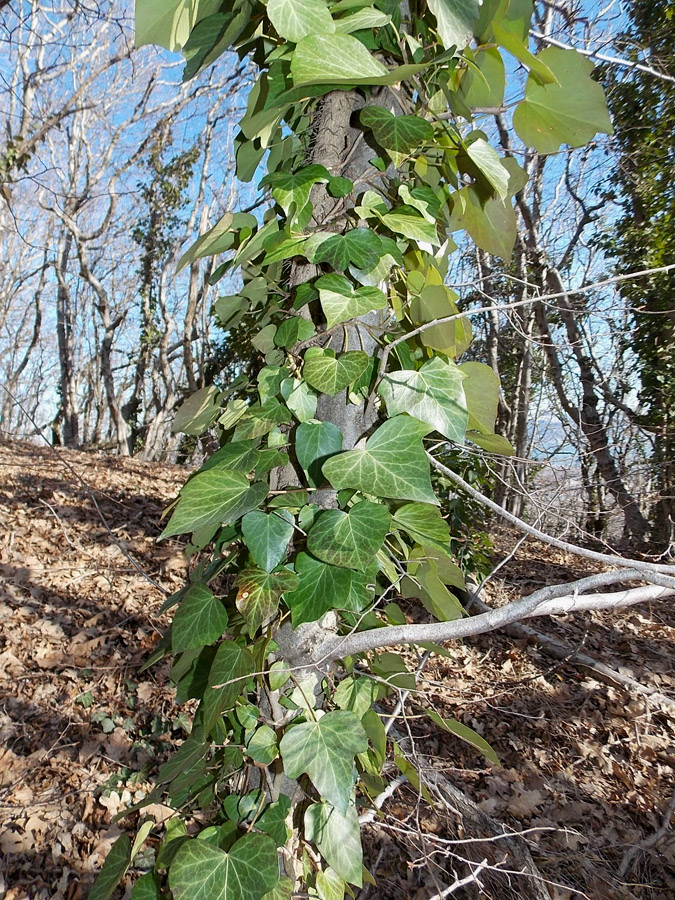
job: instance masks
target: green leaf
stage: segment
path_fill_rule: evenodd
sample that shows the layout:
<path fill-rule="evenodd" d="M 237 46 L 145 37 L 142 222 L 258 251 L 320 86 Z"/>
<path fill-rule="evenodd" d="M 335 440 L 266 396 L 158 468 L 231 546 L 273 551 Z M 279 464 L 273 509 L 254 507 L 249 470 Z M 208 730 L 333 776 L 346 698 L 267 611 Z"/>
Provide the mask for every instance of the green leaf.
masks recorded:
<path fill-rule="evenodd" d="M 250 652 L 232 641 L 224 641 L 219 645 L 208 676 L 208 688 L 204 696 L 204 731 L 210 733 L 224 710 L 232 708 L 245 687 L 247 678 L 255 671 L 255 664 Z"/>
<path fill-rule="evenodd" d="M 252 447 L 252 443 L 248 441 L 240 442 L 229 442 L 222 447 L 209 457 L 201 467 L 200 472 L 215 468 L 230 469 L 238 470 L 243 473 L 247 473 L 255 469 L 260 453 Z"/>
<path fill-rule="evenodd" d="M 259 900 L 277 884 L 279 877 L 277 850 L 273 840 L 266 835 L 256 834 L 247 834 L 236 842 L 227 853 L 204 841 L 194 840 L 185 843 L 178 852 L 169 870 L 169 886 L 176 900 Z"/>
<path fill-rule="evenodd" d="M 447 522 L 443 519 L 437 507 L 422 503 L 411 503 L 403 506 L 396 511 L 393 516 L 393 522 L 401 527 L 413 540 L 422 545 L 430 545 L 438 546 L 447 552 L 449 547 L 450 536 Z"/>
<path fill-rule="evenodd" d="M 310 165 L 302 168 L 294 174 L 283 172 L 271 173 L 261 180 L 261 185 L 268 184 L 272 185 L 272 193 L 274 198 L 284 210 L 287 215 L 294 209 L 294 216 L 298 215 L 309 202 L 312 186 L 319 182 L 328 183 L 331 179 L 330 173 L 323 165 Z"/>
<path fill-rule="evenodd" d="M 283 348 L 292 348 L 298 343 L 309 339 L 314 336 L 315 332 L 314 324 L 300 315 L 293 315 L 288 318 L 279 326 L 274 339 L 276 346 Z"/>
<path fill-rule="evenodd" d="M 470 41 L 479 16 L 482 0 L 428 0 L 429 8 L 436 18 L 438 32 L 444 47 L 448 50 L 454 47 L 461 51 Z"/>
<path fill-rule="evenodd" d="M 246 621 L 252 634 L 268 619 L 276 613 L 281 595 L 285 592 L 291 592 L 297 588 L 299 582 L 297 575 L 285 569 L 278 572 L 267 572 L 262 569 L 245 569 L 238 575 L 235 584 L 238 589 L 235 605 Z"/>
<path fill-rule="evenodd" d="M 386 150 L 391 150 L 401 153 L 407 153 L 418 148 L 421 144 L 433 141 L 434 137 L 434 130 L 432 124 L 419 116 L 413 115 L 396 116 L 387 109 L 377 106 L 368 106 L 361 110 L 360 117 L 361 123 L 371 130 L 378 144 Z"/>
<path fill-rule="evenodd" d="M 134 885 L 131 895 L 131 900 L 160 900 L 160 893 L 159 884 L 157 876 L 154 872 L 148 872 L 139 878 Z"/>
<path fill-rule="evenodd" d="M 457 295 L 444 285 L 432 285 L 425 286 L 418 296 L 414 297 L 410 305 L 410 317 L 416 325 L 433 323 L 438 319 L 459 315 L 459 310 L 455 302 Z M 453 320 L 432 325 L 421 333 L 419 338 L 424 345 L 447 355 L 455 357 L 461 355 L 470 345 L 472 337 L 470 322 L 465 316 Z"/>
<path fill-rule="evenodd" d="M 502 200 L 507 199 L 509 192 L 509 172 L 505 167 L 495 149 L 481 136 L 466 144 L 466 154 Z"/>
<path fill-rule="evenodd" d="M 192 30 L 199 19 L 218 11 L 220 4 L 219 0 L 168 0 L 160 5 L 153 0 L 137 0 L 135 8 L 135 46 L 140 47 L 149 44 L 157 44 L 175 52 L 185 44 Z"/>
<path fill-rule="evenodd" d="M 303 375 L 308 384 L 320 392 L 333 396 L 346 388 L 362 374 L 368 365 L 369 359 L 368 355 L 362 351 L 349 351 L 335 358 L 333 350 L 315 350 L 306 353 L 303 369 Z"/>
<path fill-rule="evenodd" d="M 340 176 L 330 177 L 327 188 L 329 194 L 335 198 L 342 198 L 349 195 L 354 188 L 354 183 L 348 178 Z"/>
<path fill-rule="evenodd" d="M 350 711 L 334 711 L 326 714 L 317 721 L 305 722 L 287 730 L 280 742 L 280 750 L 286 775 L 293 780 L 306 773 L 321 796 L 329 802 L 342 814 L 346 813 L 354 787 L 354 756 L 367 750 L 367 736 L 357 716 Z"/>
<path fill-rule="evenodd" d="M 318 398 L 316 394 L 312 391 L 304 381 L 297 379 L 287 379 L 282 385 L 282 392 L 287 406 L 299 422 L 304 423 L 314 418 L 316 413 Z"/>
<path fill-rule="evenodd" d="M 366 713 L 370 709 L 377 698 L 379 687 L 378 683 L 371 678 L 359 677 L 346 677 L 339 685 L 333 697 L 334 702 L 342 709 L 353 711 L 360 721 Z"/>
<path fill-rule="evenodd" d="M 101 870 L 89 894 L 89 900 L 108 900 L 126 873 L 131 863 L 131 843 L 128 835 L 122 834 L 114 843 L 105 860 Z"/>
<path fill-rule="evenodd" d="M 390 519 L 389 511 L 384 505 L 363 501 L 356 504 L 347 512 L 339 510 L 326 510 L 318 516 L 307 537 L 307 550 L 319 559 L 330 564 L 363 571 L 370 565 L 383 543 L 389 529 Z"/>
<path fill-rule="evenodd" d="M 499 49 L 494 47 L 477 52 L 473 63 L 478 72 L 472 67 L 463 74 L 458 93 L 459 97 L 469 109 L 502 106 L 504 101 L 505 83 L 505 66 Z"/>
<path fill-rule="evenodd" d="M 296 432 L 296 443 L 295 448 L 298 461 L 307 475 L 310 486 L 319 487 L 325 480 L 322 475 L 321 468 L 324 462 L 334 455 L 342 450 L 343 436 L 339 428 L 330 422 L 300 424 Z"/>
<path fill-rule="evenodd" d="M 220 393 L 216 387 L 209 386 L 199 390 L 193 394 L 182 403 L 175 413 L 172 425 L 172 433 L 182 433 L 194 436 L 199 436 L 212 424 L 220 411 L 220 406 L 217 399 Z"/>
<path fill-rule="evenodd" d="M 376 263 L 382 253 L 382 244 L 378 235 L 369 229 L 365 228 L 355 228 L 343 234 L 334 234 L 323 240 L 319 244 L 310 255 L 310 261 L 316 264 L 326 263 L 341 272 L 351 264 L 360 269 L 369 269 Z"/>
<path fill-rule="evenodd" d="M 496 753 L 489 743 L 472 729 L 457 720 L 453 718 L 445 718 L 433 710 L 428 710 L 427 712 L 432 721 L 448 732 L 458 737 L 465 742 L 476 748 L 493 764 L 499 766 L 500 762 Z"/>
<path fill-rule="evenodd" d="M 171 644 L 173 653 L 177 653 L 211 644 L 222 635 L 228 625 L 228 616 L 224 605 L 205 584 L 191 583 L 174 617 L 171 630 Z"/>
<path fill-rule="evenodd" d="M 289 41 L 296 43 L 309 35 L 316 34 L 329 34 L 335 31 L 335 24 L 327 7 L 324 0 L 268 0 L 267 11 L 269 18 L 279 35 Z"/>
<path fill-rule="evenodd" d="M 210 255 L 216 255 L 232 248 L 235 242 L 233 233 L 243 228 L 253 229 L 257 228 L 257 221 L 254 216 L 246 213 L 232 213 L 228 212 L 210 229 L 199 237 L 180 258 L 175 271 L 179 272 L 189 264 L 197 260 Z"/>
<path fill-rule="evenodd" d="M 323 473 L 335 489 L 351 488 L 380 497 L 395 499 L 405 499 L 438 504 L 431 485 L 429 464 L 420 438 L 428 432 L 428 427 L 415 419 L 404 416 L 396 416 L 380 426 L 368 440 L 364 449 L 351 450 L 334 456 L 323 465 Z"/>
<path fill-rule="evenodd" d="M 289 877 L 282 876 L 277 885 L 272 891 L 264 895 L 263 900 L 292 900 L 293 892 L 293 883 Z"/>
<path fill-rule="evenodd" d="M 440 246 L 436 225 L 429 222 L 412 206 L 402 206 L 380 217 L 383 224 L 393 231 L 402 235 L 407 238 L 416 242 L 425 242 L 437 247 Z"/>
<path fill-rule="evenodd" d="M 477 362 L 466 362 L 458 367 L 465 376 L 463 384 L 468 412 L 468 428 L 484 434 L 493 434 L 498 411 L 500 391 L 500 381 L 489 365 Z"/>
<path fill-rule="evenodd" d="M 513 126 L 525 144 L 544 154 L 557 152 L 562 144 L 578 147 L 588 143 L 598 131 L 608 134 L 613 133 L 601 85 L 590 77 L 594 67 L 592 62 L 575 51 L 551 47 L 542 51 L 537 57 L 553 71 L 559 84 L 541 84 L 535 75 L 530 75 L 526 83 L 525 98 L 516 108 L 513 118 Z"/>
<path fill-rule="evenodd" d="M 331 867 L 326 870 L 317 872 L 316 879 L 316 889 L 319 896 L 319 900 L 344 900 L 345 888 L 345 882 Z"/>
<path fill-rule="evenodd" d="M 189 532 L 212 525 L 225 525 L 236 521 L 242 516 L 262 503 L 268 492 L 268 484 L 260 483 L 250 484 L 248 478 L 241 472 L 217 468 L 213 468 L 196 475 L 185 484 L 180 493 L 180 497 L 169 522 L 161 535 L 160 539 Z"/>
<path fill-rule="evenodd" d="M 190 80 L 203 68 L 215 59 L 220 53 L 213 53 L 219 44 L 233 18 L 233 13 L 217 13 L 201 20 L 192 31 L 183 48 L 183 55 L 187 61 L 183 74 L 183 82 Z M 223 47 L 221 52 L 227 48 Z"/>
<path fill-rule="evenodd" d="M 302 552 L 297 556 L 295 568 L 300 580 L 297 589 L 284 595 L 284 600 L 291 611 L 293 627 L 295 628 L 304 622 L 311 622 L 319 620 L 330 609 L 348 608 L 349 597 L 352 587 L 352 572 L 345 568 L 333 566 L 317 560 Z"/>
<path fill-rule="evenodd" d="M 463 387 L 464 376 L 457 365 L 451 362 L 447 363 L 437 357 L 424 364 L 418 371 L 404 370 L 386 374 L 381 381 L 378 391 L 385 402 L 389 416 L 407 413 L 425 423 L 455 443 L 463 444 L 468 421 L 467 407 Z"/>
<path fill-rule="evenodd" d="M 267 515 L 259 511 L 254 511 L 243 517 L 241 524 L 242 533 L 247 546 L 256 564 L 267 572 L 271 572 L 282 560 L 293 534 L 293 519 L 290 513 L 283 511 Z"/>
<path fill-rule="evenodd" d="M 480 447 L 490 453 L 494 453 L 506 456 L 513 456 L 515 452 L 514 448 L 507 439 L 500 435 L 494 434 L 486 435 L 476 431 L 469 430 L 466 435 L 467 439 L 478 445 Z"/>
<path fill-rule="evenodd" d="M 452 193 L 453 207 L 449 230 L 464 229 L 481 249 L 506 260 L 510 258 L 517 235 L 516 217 L 510 202 L 491 197 L 483 205 L 474 188 L 468 186 Z"/>
<path fill-rule="evenodd" d="M 321 304 L 326 320 L 327 327 L 331 328 L 336 324 L 364 315 L 371 311 L 385 308 L 387 304 L 387 297 L 379 288 L 366 286 L 354 289 L 348 279 L 343 276 L 335 274 L 329 274 L 318 279 L 316 283 L 319 293 Z"/>
<path fill-rule="evenodd" d="M 264 765 L 270 765 L 279 755 L 275 731 L 267 725 L 263 725 L 256 729 L 256 730 L 248 741 L 246 747 L 247 754 L 255 761 Z"/>
<path fill-rule="evenodd" d="M 350 35 L 314 33 L 303 38 L 297 45 L 291 61 L 291 73 L 294 85 L 319 84 L 323 83 L 340 84 L 360 84 L 364 79 L 387 76 L 388 71 L 366 48 L 360 41 Z"/>
<path fill-rule="evenodd" d="M 233 436 L 233 441 L 248 440 L 253 440 L 266 434 L 276 426 L 282 424 L 290 424 L 291 419 L 288 410 L 275 397 L 262 404 L 256 404 L 248 408 L 247 412 L 238 423 Z"/>
<path fill-rule="evenodd" d="M 322 855 L 340 877 L 360 888 L 363 880 L 363 858 L 360 833 L 360 825 L 355 807 L 351 804 L 343 815 L 328 803 L 319 803 L 311 806 L 305 812 L 305 832 L 308 839 L 317 845 Z"/>
<path fill-rule="evenodd" d="M 558 84 L 556 76 L 540 57 L 532 54 L 526 45 L 527 41 L 527 28 L 524 36 L 514 33 L 498 23 L 493 23 L 494 39 L 505 49 L 528 68 L 541 84 Z M 524 4 L 530 6 L 531 15 L 531 4 Z"/>

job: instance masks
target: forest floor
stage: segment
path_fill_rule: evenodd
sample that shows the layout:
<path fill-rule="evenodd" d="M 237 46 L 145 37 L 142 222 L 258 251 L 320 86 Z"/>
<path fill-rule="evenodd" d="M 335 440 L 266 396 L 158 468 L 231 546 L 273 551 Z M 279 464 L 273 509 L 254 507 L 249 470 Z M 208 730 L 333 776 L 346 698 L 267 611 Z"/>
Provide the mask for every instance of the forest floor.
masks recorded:
<path fill-rule="evenodd" d="M 84 900 L 96 872 L 121 829 L 111 818 L 150 791 L 148 776 L 185 736 L 189 717 L 174 704 L 166 664 L 139 672 L 166 623 L 156 615 L 163 598 L 142 572 L 170 592 L 180 587 L 186 571 L 180 542 L 156 543 L 159 515 L 185 479 L 185 469 L 29 445 L 0 442 L 0 900 Z M 523 834 L 554 900 L 629 898 L 671 900 L 675 895 L 675 837 L 667 819 L 675 786 L 675 742 L 672 706 L 649 703 L 641 695 L 599 682 L 572 660 L 560 665 L 531 642 L 493 635 L 459 643 L 448 658 L 431 657 L 419 683 L 435 709 L 472 727 L 488 739 L 502 762 L 498 767 L 424 717 L 413 715 L 403 725 L 419 752 L 494 819 Z M 462 855 L 462 845 L 447 844 L 458 834 L 439 811 L 419 802 L 412 788 L 405 786 L 386 803 L 382 820 L 368 828 L 365 859 L 378 881 L 369 898 L 426 900 L 440 889 L 427 859 Z M 615 614 L 588 614 L 538 621 L 535 626 L 660 692 L 675 698 L 675 611 L 664 603 Z M 486 593 L 488 598 L 516 597 L 549 583 L 572 580 L 592 571 L 584 562 L 529 540 L 500 571 Z M 503 560 L 519 537 L 504 531 L 495 536 L 494 560 Z M 160 825 L 172 811 L 156 803 L 145 811 Z M 474 886 L 453 897 L 491 897 Z M 619 875 L 625 854 L 633 853 L 625 874 Z"/>

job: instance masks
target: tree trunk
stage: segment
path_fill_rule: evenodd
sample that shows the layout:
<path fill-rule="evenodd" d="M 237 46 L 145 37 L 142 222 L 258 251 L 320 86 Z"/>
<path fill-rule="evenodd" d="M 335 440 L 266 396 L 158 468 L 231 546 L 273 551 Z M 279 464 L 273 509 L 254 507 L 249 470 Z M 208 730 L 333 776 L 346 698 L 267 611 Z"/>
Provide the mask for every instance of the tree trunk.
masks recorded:
<path fill-rule="evenodd" d="M 62 444 L 67 447 L 77 447 L 80 443 L 77 381 L 74 342 L 74 315 L 71 303 L 70 288 L 67 279 L 67 270 L 73 243 L 73 235 L 69 232 L 64 235 L 55 266 L 57 280 L 56 321 L 60 376 L 59 387 L 61 409 L 58 418 L 61 424 L 62 436 Z"/>

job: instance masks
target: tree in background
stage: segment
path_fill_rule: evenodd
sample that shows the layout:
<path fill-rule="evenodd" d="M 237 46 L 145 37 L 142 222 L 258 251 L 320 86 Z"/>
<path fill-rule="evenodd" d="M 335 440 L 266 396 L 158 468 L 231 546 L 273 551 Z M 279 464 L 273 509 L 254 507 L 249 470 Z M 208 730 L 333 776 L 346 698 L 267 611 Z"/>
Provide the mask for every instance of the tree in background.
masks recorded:
<path fill-rule="evenodd" d="M 603 77 L 615 126 L 615 144 L 620 155 L 613 180 L 622 213 L 605 244 L 607 251 L 619 261 L 620 271 L 638 271 L 671 264 L 675 258 L 675 159 L 672 140 L 675 129 L 675 12 L 669 0 L 632 0 L 625 7 L 631 24 L 618 43 L 628 60 L 648 63 L 655 73 L 633 68 L 607 68 Z M 652 534 L 662 549 L 672 548 L 675 538 L 675 310 L 673 299 L 673 280 L 670 272 L 627 282 L 620 289 L 630 309 L 633 327 L 629 341 L 638 361 L 641 382 L 640 399 L 644 410 L 639 420 L 653 435 L 652 475 L 659 495 L 652 513 Z"/>

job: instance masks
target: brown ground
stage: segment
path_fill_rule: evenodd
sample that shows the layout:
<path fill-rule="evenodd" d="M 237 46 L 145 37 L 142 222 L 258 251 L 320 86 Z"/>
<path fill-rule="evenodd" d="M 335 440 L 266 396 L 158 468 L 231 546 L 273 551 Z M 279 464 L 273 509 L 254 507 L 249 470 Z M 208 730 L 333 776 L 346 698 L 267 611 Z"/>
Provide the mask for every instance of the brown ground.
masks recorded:
<path fill-rule="evenodd" d="M 120 831 L 111 816 L 149 791 L 148 774 L 185 735 L 186 716 L 173 703 L 165 665 L 140 674 L 139 668 L 157 639 L 162 595 L 132 565 L 125 551 L 169 593 L 181 585 L 185 570 L 179 543 L 155 544 L 160 512 L 185 478 L 182 468 L 62 451 L 16 443 L 0 443 L 0 900 L 78 900 L 86 896 L 96 870 Z M 491 766 L 472 749 L 421 717 L 406 723 L 418 749 L 495 819 L 526 833 L 536 863 L 546 880 L 575 888 L 571 892 L 550 885 L 552 898 L 671 900 L 675 895 L 675 838 L 663 818 L 673 796 L 675 759 L 672 709 L 650 706 L 640 697 L 594 681 L 586 671 L 570 663 L 560 666 L 533 646 L 490 635 L 455 647 L 452 659 L 432 658 L 422 682 L 436 710 L 470 725 L 486 737 L 498 753 L 503 766 Z M 576 647 L 585 638 L 584 651 L 667 695 L 675 696 L 672 656 L 675 622 L 672 608 L 664 604 L 615 615 L 589 615 L 535 624 Z M 421 857 L 436 853 L 447 869 L 447 844 L 433 843 L 451 837 L 440 811 L 418 806 L 412 789 L 404 788 L 385 805 L 386 818 L 365 838 L 369 861 L 379 881 L 368 897 L 425 900 L 440 889 Z M 502 571 L 491 596 L 510 595 L 590 572 L 583 563 L 530 541 Z M 625 853 L 638 842 L 645 842 L 624 879 L 616 875 Z M 83 481 L 90 486 L 119 546 L 113 542 Z M 429 834 L 424 847 L 415 852 L 412 835 L 420 827 Z M 497 558 L 513 546 L 513 535 L 499 536 Z M 168 809 L 155 805 L 148 810 L 160 824 Z M 455 898 L 480 896 L 475 886 Z M 663 836 L 652 846 L 646 845 L 660 830 Z"/>

